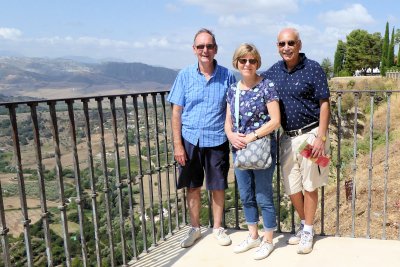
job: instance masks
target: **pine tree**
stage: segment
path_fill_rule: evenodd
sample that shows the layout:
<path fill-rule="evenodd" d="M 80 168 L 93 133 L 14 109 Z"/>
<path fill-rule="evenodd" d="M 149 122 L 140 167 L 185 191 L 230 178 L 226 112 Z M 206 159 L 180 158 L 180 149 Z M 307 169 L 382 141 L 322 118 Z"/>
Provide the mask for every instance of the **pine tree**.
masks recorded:
<path fill-rule="evenodd" d="M 389 24 L 387 21 L 386 26 L 385 35 L 383 41 L 382 51 L 381 70 L 381 75 L 384 76 L 386 75 L 386 71 L 388 64 L 388 60 L 387 55 L 388 57 L 389 39 Z"/>
<path fill-rule="evenodd" d="M 375 67 L 378 66 L 381 60 L 382 52 L 381 53 L 382 42 L 381 44 L 382 37 L 380 33 L 369 34 L 367 31 L 359 29 L 353 31 L 346 36 L 346 48 L 344 64 L 342 73 L 353 74 L 356 70 L 365 71 L 370 68 L 371 70 Z"/>
<path fill-rule="evenodd" d="M 388 62 L 387 67 L 389 68 L 393 66 L 394 66 L 394 34 L 395 36 L 394 32 L 394 28 L 393 26 L 392 33 L 390 44 L 388 48 L 388 57 L 387 55 Z"/>

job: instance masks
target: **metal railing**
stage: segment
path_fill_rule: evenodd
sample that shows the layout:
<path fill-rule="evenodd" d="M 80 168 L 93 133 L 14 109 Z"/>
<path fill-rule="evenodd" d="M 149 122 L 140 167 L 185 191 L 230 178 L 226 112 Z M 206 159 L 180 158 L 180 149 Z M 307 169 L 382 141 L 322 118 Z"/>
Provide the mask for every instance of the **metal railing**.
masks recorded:
<path fill-rule="evenodd" d="M 395 206 L 397 201 L 392 198 L 390 217 L 392 222 L 388 223 L 388 202 L 388 186 L 389 180 L 394 187 L 398 180 L 397 173 L 389 173 L 390 161 L 395 152 L 396 137 L 400 133 L 397 128 L 392 130 L 391 125 L 393 121 L 398 121 L 398 112 L 391 113 L 392 104 L 392 95 L 398 98 L 400 91 L 396 90 L 385 91 L 381 90 L 365 90 L 361 91 L 351 90 L 343 91 L 332 91 L 336 95 L 336 99 L 333 103 L 333 125 L 337 125 L 336 177 L 336 219 L 335 232 L 337 236 L 342 235 L 340 220 L 344 214 L 340 212 L 342 206 L 351 201 L 351 231 L 347 232 L 353 237 L 378 238 L 381 233 L 381 239 L 387 239 L 390 225 L 390 239 L 400 239 L 399 223 L 400 218 Z M 347 181 L 344 191 L 348 193 L 342 203 L 340 197 L 341 187 L 343 180 Z M 353 140 L 346 138 L 344 133 L 350 126 L 354 126 L 351 136 Z M 346 157 L 342 151 L 345 141 L 348 152 L 352 144 L 352 153 L 348 153 Z M 355 105 L 348 109 L 343 109 L 344 104 L 348 106 L 348 100 Z M 380 167 L 382 172 L 373 171 L 374 167 Z M 380 233 L 377 227 L 379 220 L 382 227 Z M 374 225 L 374 236 L 371 235 L 372 222 Z M 366 207 L 357 209 L 357 204 L 361 204 Z M 367 202 L 357 202 L 358 197 Z M 366 213 L 365 218 L 356 215 Z M 369 122 L 369 129 L 363 122 Z M 375 119 L 378 119 L 377 126 L 375 128 Z M 350 178 L 345 177 L 345 170 Z M 356 193 L 357 185 L 360 192 Z M 398 110 L 398 104 L 395 104 L 396 110 Z M 359 117 L 366 117 L 365 121 Z M 361 195 L 366 195 L 365 200 Z M 371 217 L 374 212 L 374 219 Z M 359 230 L 357 235 L 357 225 Z M 347 105 L 345 101 L 347 96 Z M 372 203 L 375 206 L 373 210 Z"/>
<path fill-rule="evenodd" d="M 13 157 L 15 161 L 6 167 L 15 171 L 22 216 L 24 253 L 15 256 L 10 248 L 8 213 L 0 201 L 2 253 L 5 265 L 54 266 L 63 263 L 70 267 L 74 258 L 80 260 L 83 266 L 101 265 L 106 264 L 111 266 L 120 265 L 127 266 L 129 260 L 136 260 L 139 252 L 147 252 L 150 246 L 155 246 L 159 240 L 163 240 L 180 226 L 182 218 L 179 206 L 180 201 L 172 175 L 176 176 L 175 165 L 171 156 L 169 109 L 165 101 L 165 92 L 143 94 L 21 102 L 1 104 L 3 115 L 8 113 L 9 129 L 3 129 L 3 134 L 12 139 Z M 32 226 L 38 223 L 31 220 L 30 212 L 33 208 L 28 202 L 33 198 L 40 198 L 40 223 L 43 231 L 39 236 L 43 238 L 45 246 L 39 250 L 33 240 Z M 63 245 L 63 253 L 56 249 L 53 240 L 57 236 L 51 226 L 55 224 L 60 226 Z M 72 244 L 71 222 L 68 218 L 71 214 L 76 217 L 79 230 L 78 241 Z M 52 192 L 51 202 L 56 203 L 58 213 L 48 207 L 49 199 L 49 183 L 56 181 L 56 193 Z M 0 200 L 6 199 L 9 194 L 7 189 L 10 185 L 3 181 L 3 189 L 0 193 Z M 30 187 L 37 183 L 39 190 L 33 195 L 26 190 L 27 181 Z M 43 154 L 50 154 L 54 161 L 53 165 L 43 161 Z M 51 138 L 53 143 L 53 149 L 42 149 Z M 37 171 L 34 176 L 31 168 L 34 163 Z M 7 154 L 9 148 L 5 147 L 1 153 Z M 33 156 L 37 157 L 35 163 L 31 160 Z M 32 175 L 38 180 L 33 182 Z M 75 199 L 73 203 L 67 199 Z M 95 156 L 94 149 L 99 153 Z"/>
<path fill-rule="evenodd" d="M 173 159 L 170 120 L 170 106 L 165 100 L 166 92 L 147 92 L 149 93 L 5 103 L 0 103 L 0 126 L 2 147 L 0 154 L 0 237 L 2 245 L 2 265 L 7 266 L 24 265 L 31 266 L 64 264 L 72 267 L 75 261 L 84 266 L 128 266 L 130 261 L 139 261 L 141 253 L 147 253 L 187 223 L 185 199 L 185 190 L 176 190 L 177 166 Z M 391 129 L 391 98 L 400 91 L 332 91 L 332 120 L 330 134 L 332 145 L 331 183 L 320 190 L 320 202 L 316 223 L 317 234 L 328 235 L 376 238 L 400 239 L 399 222 L 399 212 L 393 213 L 393 203 L 388 204 L 388 191 L 391 183 L 397 179 L 396 174 L 389 171 L 392 143 L 396 141 L 397 129 Z M 277 205 L 278 232 L 294 231 L 296 218 L 287 197 L 281 190 L 280 171 L 277 167 L 275 184 Z M 228 227 L 240 229 L 244 223 L 235 181 L 231 177 L 227 194 L 224 223 Z M 204 193 L 203 197 L 207 204 L 202 207 L 209 216 L 202 223 L 212 227 L 211 206 L 211 194 Z M 374 128 L 376 111 L 385 115 L 383 120 L 380 114 L 379 129 Z M 383 161 L 383 175 L 373 173 L 373 166 L 380 166 Z M 382 231 L 377 233 L 376 224 L 379 220 Z M 15 218 L 15 209 L 21 212 L 20 218 Z M 374 154 L 379 148 L 378 163 Z M 369 128 L 365 129 L 364 122 L 369 122 Z M 39 200 L 39 207 L 34 204 L 34 200 Z M 344 196 L 341 191 L 351 192 Z M 15 203 L 19 197 L 19 208 Z M 380 191 L 378 198 L 373 194 Z M 382 209 L 376 210 L 377 203 Z"/>
<path fill-rule="evenodd" d="M 386 73 L 386 77 L 389 78 L 396 80 L 400 80 L 400 72 L 389 71 L 387 72 Z"/>

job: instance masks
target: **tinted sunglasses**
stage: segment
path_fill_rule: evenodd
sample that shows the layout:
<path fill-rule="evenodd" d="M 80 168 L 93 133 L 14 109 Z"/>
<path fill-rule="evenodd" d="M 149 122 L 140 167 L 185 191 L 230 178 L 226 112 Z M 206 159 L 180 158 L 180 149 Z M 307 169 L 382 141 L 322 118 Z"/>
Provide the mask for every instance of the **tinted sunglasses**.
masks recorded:
<path fill-rule="evenodd" d="M 241 58 L 237 60 L 239 61 L 238 62 L 242 64 L 246 64 L 248 62 L 252 65 L 256 64 L 258 62 L 257 59 L 247 59 Z"/>
<path fill-rule="evenodd" d="M 290 40 L 286 42 L 284 41 L 282 41 L 278 42 L 278 46 L 280 47 L 284 47 L 286 44 L 291 47 L 295 46 L 298 41 L 292 40 Z"/>
<path fill-rule="evenodd" d="M 195 46 L 198 50 L 202 50 L 206 47 L 209 51 L 210 50 L 214 49 L 216 45 L 214 44 L 208 44 L 204 45 L 206 44 L 203 44 Z"/>

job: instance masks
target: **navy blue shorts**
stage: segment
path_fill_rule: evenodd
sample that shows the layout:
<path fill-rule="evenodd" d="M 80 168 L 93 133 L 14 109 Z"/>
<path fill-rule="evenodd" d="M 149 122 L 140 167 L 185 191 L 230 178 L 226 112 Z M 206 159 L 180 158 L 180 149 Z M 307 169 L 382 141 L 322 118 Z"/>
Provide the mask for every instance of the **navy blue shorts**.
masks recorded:
<path fill-rule="evenodd" d="M 211 190 L 223 190 L 228 188 L 227 179 L 229 168 L 229 143 L 228 141 L 216 147 L 202 147 L 196 146 L 183 139 L 185 149 L 188 159 L 185 166 L 179 166 L 179 175 L 177 184 L 177 188 L 180 189 L 185 187 L 190 188 L 197 188 L 203 186 L 204 176 L 206 177 L 206 189 Z"/>

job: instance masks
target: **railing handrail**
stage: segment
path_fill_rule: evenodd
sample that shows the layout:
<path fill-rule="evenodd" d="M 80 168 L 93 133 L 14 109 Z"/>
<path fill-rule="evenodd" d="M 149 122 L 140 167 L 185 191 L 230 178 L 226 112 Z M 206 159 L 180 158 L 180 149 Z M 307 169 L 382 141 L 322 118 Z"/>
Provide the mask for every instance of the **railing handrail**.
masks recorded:
<path fill-rule="evenodd" d="M 160 90 L 158 91 L 151 90 L 147 91 L 144 91 L 132 93 L 118 94 L 110 94 L 100 95 L 75 97 L 59 98 L 51 98 L 45 99 L 39 98 L 36 100 L 17 101 L 7 102 L 0 102 L 0 106 L 15 105 L 25 104 L 29 105 L 31 103 L 41 103 L 54 102 L 67 101 L 67 100 L 71 101 L 80 100 L 78 101 L 89 100 L 99 98 L 119 98 L 123 97 L 148 95 L 162 93 L 167 93 L 170 91 L 168 90 Z"/>

